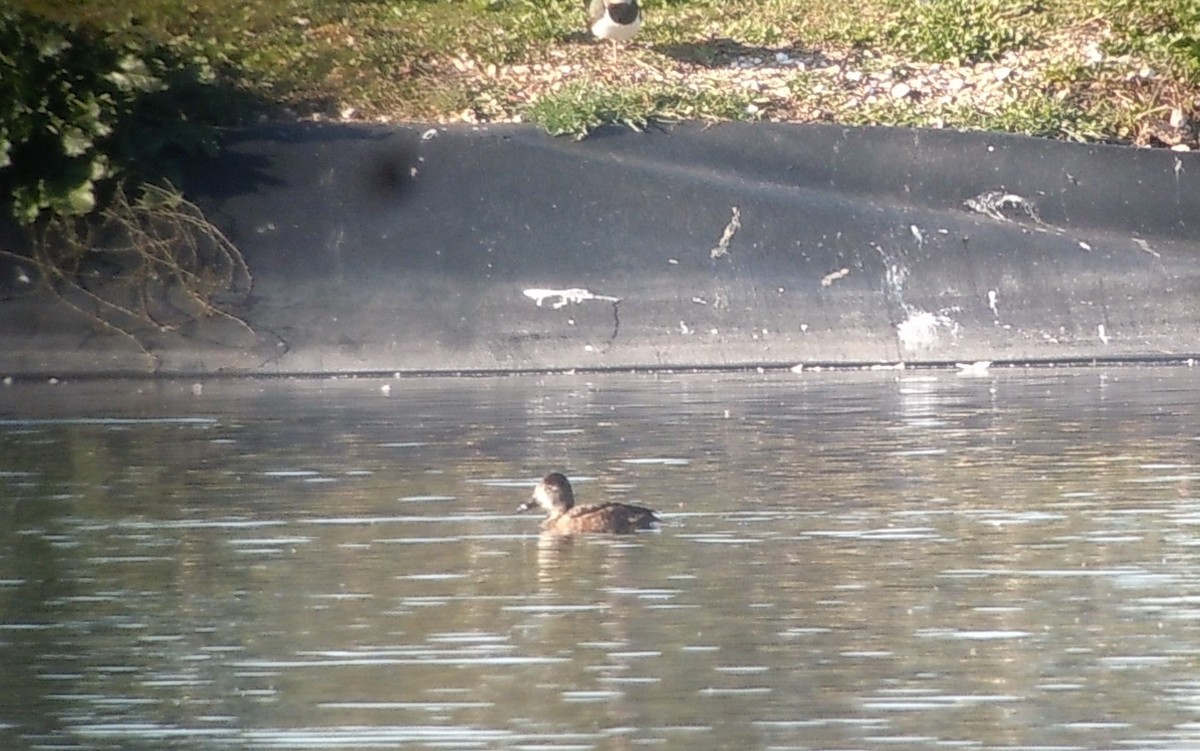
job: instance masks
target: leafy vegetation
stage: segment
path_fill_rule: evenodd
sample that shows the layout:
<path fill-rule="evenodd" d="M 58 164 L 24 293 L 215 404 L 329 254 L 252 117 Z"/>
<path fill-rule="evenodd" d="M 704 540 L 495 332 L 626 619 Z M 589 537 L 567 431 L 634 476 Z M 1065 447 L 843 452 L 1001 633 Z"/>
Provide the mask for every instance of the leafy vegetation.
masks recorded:
<path fill-rule="evenodd" d="M 22 253 L 0 249 L 0 255 L 31 264 L 44 288 L 68 306 L 88 315 L 94 322 L 140 341 L 137 327 L 159 332 L 170 329 L 169 315 L 197 318 L 226 315 L 217 303 L 220 293 L 245 290 L 249 275 L 236 249 L 172 185 L 178 155 L 213 152 L 217 147 L 216 125 L 236 110 L 213 84 L 216 74 L 203 57 L 186 56 L 168 46 L 126 39 L 84 25 L 73 25 L 6 8 L 0 10 L 0 189 L 10 218 L 26 230 L 28 242 Z M 106 271 L 103 289 L 92 286 L 84 278 L 102 266 Z M 174 296 L 178 301 L 165 307 L 154 303 Z"/>
<path fill-rule="evenodd" d="M 184 60 L 166 48 L 116 42 L 100 33 L 5 9 L 0 12 L 0 150 L 0 190 L 10 197 L 10 212 L 20 223 L 28 225 L 50 216 L 84 215 L 95 209 L 123 178 L 138 182 L 157 176 L 169 176 L 174 152 L 213 151 L 216 147 L 215 130 L 192 113 L 205 102 L 203 89 L 213 80 L 214 72 L 199 60 Z"/>

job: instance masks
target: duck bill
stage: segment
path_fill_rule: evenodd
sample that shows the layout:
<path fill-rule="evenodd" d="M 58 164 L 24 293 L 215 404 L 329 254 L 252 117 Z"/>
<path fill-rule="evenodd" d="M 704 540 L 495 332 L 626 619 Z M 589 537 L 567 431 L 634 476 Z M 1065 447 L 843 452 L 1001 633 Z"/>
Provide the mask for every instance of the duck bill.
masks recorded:
<path fill-rule="evenodd" d="M 521 513 L 528 511 L 533 508 L 535 505 L 534 501 L 531 499 L 522 503 L 517 507 L 516 512 Z"/>

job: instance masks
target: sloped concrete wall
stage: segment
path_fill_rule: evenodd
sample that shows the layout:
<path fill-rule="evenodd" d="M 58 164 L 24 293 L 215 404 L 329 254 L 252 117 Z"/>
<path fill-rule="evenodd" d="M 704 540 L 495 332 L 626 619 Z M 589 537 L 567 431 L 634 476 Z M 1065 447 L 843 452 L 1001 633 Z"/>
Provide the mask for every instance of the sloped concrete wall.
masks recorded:
<path fill-rule="evenodd" d="M 308 373 L 512 371 L 570 368 L 656 368 L 986 360 L 1052 360 L 1187 357 L 1200 351 L 1200 155 L 1048 141 L 981 133 L 752 124 L 688 125 L 642 134 L 612 129 L 580 142 L 551 138 L 528 126 L 431 128 L 298 125 L 238 132 L 218 159 L 193 165 L 185 188 L 244 254 L 255 280 L 251 295 L 228 304 L 248 327 L 217 317 L 180 330 L 142 336 L 140 346 L 36 294 L 12 287 L 0 305 L 0 373 Z"/>

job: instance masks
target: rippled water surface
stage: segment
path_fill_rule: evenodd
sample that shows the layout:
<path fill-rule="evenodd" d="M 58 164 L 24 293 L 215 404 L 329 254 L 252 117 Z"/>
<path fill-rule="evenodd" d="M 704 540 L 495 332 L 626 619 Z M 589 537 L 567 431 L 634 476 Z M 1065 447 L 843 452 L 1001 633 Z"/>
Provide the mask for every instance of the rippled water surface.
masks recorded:
<path fill-rule="evenodd" d="M 978 378 L 943 371 L 761 375 L 613 376 L 390 381 L 294 381 L 182 383 L 13 384 L 0 390 L 0 747 L 33 749 L 686 748 L 1196 748 L 1200 731 L 1200 370 L 1124 368 L 993 372 Z M 513 513 L 539 475 L 554 468 L 572 475 L 581 500 L 630 500 L 657 508 L 666 520 L 662 531 L 621 538 L 541 539 L 535 517 Z"/>

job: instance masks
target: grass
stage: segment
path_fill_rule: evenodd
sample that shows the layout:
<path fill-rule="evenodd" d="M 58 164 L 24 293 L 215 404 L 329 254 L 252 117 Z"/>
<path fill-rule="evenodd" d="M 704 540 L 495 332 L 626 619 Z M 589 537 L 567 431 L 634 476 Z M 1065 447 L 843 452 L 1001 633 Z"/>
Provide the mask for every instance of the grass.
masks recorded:
<path fill-rule="evenodd" d="M 597 85 L 581 82 L 571 84 L 538 100 L 525 113 L 528 119 L 540 125 L 552 135 L 568 135 L 581 139 L 600 126 L 607 124 L 625 125 L 635 130 L 643 130 L 653 121 L 664 122 L 687 120 L 754 120 L 757 111 L 750 96 L 744 93 L 715 90 L 689 91 L 673 87 L 637 84 L 629 86 L 606 84 Z"/>
<path fill-rule="evenodd" d="M 976 62 L 998 59 L 1006 52 L 1036 43 L 1039 38 L 1038 30 L 1023 22 L 1027 18 L 1037 18 L 1038 7 L 1024 7 L 1021 3 L 1010 0 L 937 0 L 930 2 L 912 2 L 908 0 L 893 0 L 891 7 L 894 13 L 884 21 L 881 37 L 889 44 L 903 51 L 915 59 L 939 62 Z"/>
<path fill-rule="evenodd" d="M 1113 134 L 1126 133 L 1107 99 L 1102 95 L 1093 102 L 1071 95 L 1070 87 L 1062 87 L 1056 92 L 1041 86 L 1035 86 L 987 106 L 968 106 L 935 100 L 899 101 L 883 95 L 865 99 L 832 95 L 822 91 L 812 76 L 798 75 L 789 82 L 796 95 L 826 108 L 830 119 L 853 125 L 876 125 L 994 131 L 1074 141 L 1113 140 Z"/>
<path fill-rule="evenodd" d="M 578 137 L 607 122 L 640 127 L 660 119 L 757 119 L 977 127 L 1072 139 L 1163 143 L 1162 122 L 1183 123 L 1179 139 L 1196 147 L 1200 106 L 1200 0 L 862 0 L 856 3 L 829 3 L 816 0 L 643 0 L 647 24 L 613 67 L 606 48 L 586 36 L 579 0 L 193 0 L 185 4 L 169 0 L 17 0 L 18 5 L 55 19 L 97 25 L 130 37 L 154 40 L 208 60 L 228 85 L 270 104 L 270 115 L 393 121 L 488 121 L 532 119 L 553 132 Z M 843 72 L 884 68 L 911 72 L 951 68 L 968 77 L 999 63 L 1022 68 L 1027 75 L 986 102 L 947 102 L 923 91 L 895 102 L 868 102 Z M 733 62 L 757 59 L 769 65 L 776 55 L 806 58 L 806 70 L 764 74 L 762 87 L 752 73 L 726 75 Z"/>

